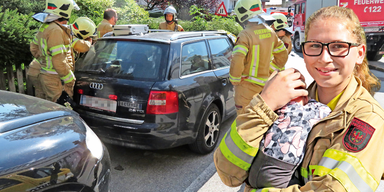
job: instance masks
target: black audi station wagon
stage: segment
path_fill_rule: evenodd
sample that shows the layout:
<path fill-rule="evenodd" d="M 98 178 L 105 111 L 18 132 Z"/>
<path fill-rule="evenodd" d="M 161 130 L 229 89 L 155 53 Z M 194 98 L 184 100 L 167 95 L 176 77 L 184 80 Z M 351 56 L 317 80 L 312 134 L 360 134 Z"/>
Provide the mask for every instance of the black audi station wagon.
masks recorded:
<path fill-rule="evenodd" d="M 229 80 L 229 68 L 232 55 L 233 41 L 225 31 L 175 32 L 153 32 L 149 33 L 145 30 L 140 32 L 139 25 L 125 25 L 129 30 L 120 30 L 113 35 L 99 39 L 87 54 L 76 63 L 76 80 L 74 100 L 79 106 L 75 109 L 102 140 L 107 143 L 142 149 L 163 149 L 188 144 L 192 150 L 203 154 L 211 152 L 217 144 L 222 121 L 235 114 L 234 93 L 233 87 Z"/>

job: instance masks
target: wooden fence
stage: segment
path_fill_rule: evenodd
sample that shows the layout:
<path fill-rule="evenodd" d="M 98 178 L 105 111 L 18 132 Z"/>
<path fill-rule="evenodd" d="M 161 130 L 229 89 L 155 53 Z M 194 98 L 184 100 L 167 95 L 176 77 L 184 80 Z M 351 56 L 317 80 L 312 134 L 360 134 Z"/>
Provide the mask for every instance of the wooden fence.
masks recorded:
<path fill-rule="evenodd" d="M 16 70 L 15 71 L 13 66 L 8 66 L 3 70 L 1 70 L 0 75 L 0 90 L 6 90 L 14 92 L 22 93 L 23 94 L 34 95 L 33 92 L 33 88 L 31 82 L 30 84 L 26 75 L 29 68 L 25 67 L 24 71 L 21 66 L 16 68 Z"/>

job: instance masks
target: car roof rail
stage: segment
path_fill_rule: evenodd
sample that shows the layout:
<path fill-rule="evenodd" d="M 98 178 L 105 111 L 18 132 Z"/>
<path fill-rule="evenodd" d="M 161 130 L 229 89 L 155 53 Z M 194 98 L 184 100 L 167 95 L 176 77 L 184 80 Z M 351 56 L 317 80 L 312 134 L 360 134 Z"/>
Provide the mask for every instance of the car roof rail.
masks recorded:
<path fill-rule="evenodd" d="M 171 41 L 174 40 L 185 38 L 194 37 L 214 36 L 215 35 L 226 35 L 227 33 L 227 32 L 223 30 L 220 30 L 216 31 L 203 31 L 185 32 L 180 32 L 172 35 L 170 39 Z"/>
<path fill-rule="evenodd" d="M 149 29 L 149 33 L 158 32 L 174 32 L 172 30 L 168 30 L 156 29 Z"/>

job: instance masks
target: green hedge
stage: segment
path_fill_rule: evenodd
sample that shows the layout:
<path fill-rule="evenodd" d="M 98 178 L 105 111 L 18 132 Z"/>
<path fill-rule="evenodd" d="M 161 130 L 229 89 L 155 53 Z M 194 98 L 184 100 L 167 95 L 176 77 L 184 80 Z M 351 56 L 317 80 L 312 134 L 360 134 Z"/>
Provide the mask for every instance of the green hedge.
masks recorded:
<path fill-rule="evenodd" d="M 17 8 L 17 12 L 23 14 L 28 14 L 32 12 L 34 13 L 37 12 L 43 11 L 45 7 L 45 0 L 3 0 L 1 1 L 0 2 L 0 7 L 2 7 L 2 9 L 0 9 L 1 12 L 3 12 L 7 9 L 12 10 L 16 10 Z"/>
<path fill-rule="evenodd" d="M 0 2 L 0 51 L 0 69 L 7 65 L 14 65 L 18 66 L 22 64 L 28 64 L 32 59 L 29 49 L 29 45 L 38 29 L 41 24 L 30 17 L 35 13 L 43 11 L 45 7 L 45 0 L 9 0 Z M 164 17 L 154 18 L 149 17 L 149 13 L 136 4 L 135 0 L 75 0 L 81 9 L 80 11 L 73 11 L 70 20 L 71 24 L 77 17 L 86 16 L 93 20 L 97 26 L 103 18 L 104 9 L 112 7 L 118 11 L 118 24 L 148 24 L 151 29 L 157 29 L 160 23 L 164 21 Z M 235 21 L 234 17 L 225 18 L 205 13 L 205 11 L 192 5 L 190 14 L 195 16 L 192 21 L 184 21 L 180 20 L 179 23 L 183 27 L 185 31 L 216 30 L 225 30 L 237 35 L 243 28 Z"/>
<path fill-rule="evenodd" d="M 28 63 L 32 60 L 32 56 L 29 49 L 29 45 L 35 34 L 35 30 L 38 30 L 39 23 L 30 18 L 34 13 L 26 14 L 18 13 L 17 9 L 11 10 L 6 9 L 4 12 L 0 12 L 0 50 L 0 68 L 4 68 L 6 66 L 10 66 L 14 65 L 19 66 L 23 63 Z"/>
<path fill-rule="evenodd" d="M 207 13 L 207 11 L 198 7 L 194 5 L 190 7 L 190 15 L 194 15 L 193 20 L 189 21 L 179 20 L 178 23 L 183 27 L 185 31 L 195 31 L 218 30 L 224 30 L 232 33 L 237 36 L 243 29 L 239 23 L 237 23 L 234 16 L 230 17 L 223 17 Z M 156 29 L 159 27 L 159 23 L 165 21 L 164 17 L 160 17 L 158 18 L 151 18 L 148 23 L 151 29 Z"/>
<path fill-rule="evenodd" d="M 139 6 L 137 4 L 135 0 L 121 0 L 125 2 L 126 3 L 120 2 L 125 5 L 123 5 L 115 8 L 118 13 L 118 20 L 117 24 L 147 24 L 149 20 L 149 13 Z"/>
<path fill-rule="evenodd" d="M 103 19 L 104 10 L 107 8 L 112 8 L 115 2 L 115 0 L 75 0 L 78 5 L 80 9 L 79 11 L 73 10 L 71 16 L 70 21 L 68 22 L 73 23 L 76 18 L 85 16 L 88 17 L 95 22 L 97 26 Z"/>

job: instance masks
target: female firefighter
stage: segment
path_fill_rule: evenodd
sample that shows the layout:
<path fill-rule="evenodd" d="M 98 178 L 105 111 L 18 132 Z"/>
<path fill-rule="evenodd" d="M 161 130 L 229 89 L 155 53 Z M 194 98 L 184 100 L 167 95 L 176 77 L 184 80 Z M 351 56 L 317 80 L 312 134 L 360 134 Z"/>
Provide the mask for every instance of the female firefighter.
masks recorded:
<path fill-rule="evenodd" d="M 306 90 L 299 87 L 306 86 L 299 71 L 293 69 L 289 69 L 279 72 L 267 82 L 261 93 L 254 96 L 250 104 L 246 108 L 246 113 L 239 115 L 232 125 L 230 132 L 225 135 L 219 147 L 214 153 L 214 160 L 218 174 L 224 183 L 229 186 L 240 186 L 243 182 L 247 183 L 245 191 L 335 191 L 339 192 L 348 191 L 375 191 L 378 187 L 384 172 L 382 141 L 384 134 L 384 110 L 372 96 L 380 86 L 380 82 L 369 70 L 366 56 L 366 41 L 364 31 L 357 16 L 351 9 L 337 6 L 321 8 L 310 16 L 306 24 L 305 31 L 306 41 L 302 43 L 303 54 L 307 69 L 314 81 Z M 259 144 L 265 132 L 278 117 L 274 111 L 280 108 L 293 99 L 306 95 L 328 105 L 332 110 L 330 115 L 316 123 L 310 133 L 306 145 L 306 152 L 301 166 L 297 170 L 300 177 L 301 183 L 288 186 L 284 189 L 276 188 L 252 189 L 248 183 L 249 169 L 259 149 Z M 256 129 L 265 128 L 264 131 L 255 132 Z"/>

